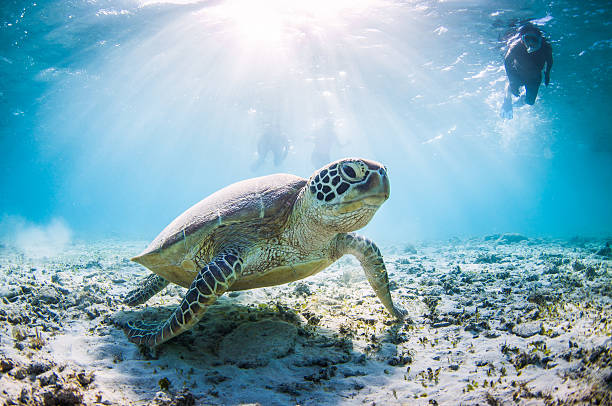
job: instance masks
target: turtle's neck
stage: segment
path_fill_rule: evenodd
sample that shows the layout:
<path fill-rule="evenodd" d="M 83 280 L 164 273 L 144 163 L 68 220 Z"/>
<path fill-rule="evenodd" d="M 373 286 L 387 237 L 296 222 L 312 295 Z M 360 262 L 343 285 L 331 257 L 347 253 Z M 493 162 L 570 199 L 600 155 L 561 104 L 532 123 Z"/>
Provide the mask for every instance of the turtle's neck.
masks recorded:
<path fill-rule="evenodd" d="M 318 252 L 327 250 L 338 232 L 327 227 L 322 224 L 317 212 L 312 205 L 312 203 L 305 194 L 304 188 L 299 193 L 288 220 L 286 229 L 283 235 L 288 241 L 290 245 L 303 252 Z"/>

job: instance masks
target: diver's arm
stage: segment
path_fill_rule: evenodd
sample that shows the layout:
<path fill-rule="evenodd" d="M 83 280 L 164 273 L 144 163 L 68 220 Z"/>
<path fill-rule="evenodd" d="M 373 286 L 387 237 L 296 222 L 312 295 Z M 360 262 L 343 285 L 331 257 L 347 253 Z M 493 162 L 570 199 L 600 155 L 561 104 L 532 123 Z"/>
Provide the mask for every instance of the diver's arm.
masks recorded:
<path fill-rule="evenodd" d="M 546 51 L 547 51 L 546 58 L 546 63 L 545 76 L 544 81 L 546 86 L 548 86 L 550 81 L 550 73 L 553 62 L 552 51 L 552 47 L 548 44 Z"/>
<path fill-rule="evenodd" d="M 512 94 L 510 89 L 510 85 L 509 81 L 506 85 L 505 95 L 501 110 L 500 112 L 500 116 L 505 119 L 512 119 L 513 117 Z"/>
<path fill-rule="evenodd" d="M 518 77 L 518 72 L 515 65 L 515 61 L 517 58 L 517 49 L 518 47 L 516 42 L 511 44 L 508 50 L 504 59 L 504 64 L 505 70 L 509 80 Z"/>
<path fill-rule="evenodd" d="M 513 60 L 512 53 L 512 49 L 513 48 L 509 49 L 504 59 L 504 65 L 507 76 L 509 77 L 511 73 L 513 73 L 514 70 L 512 64 L 512 58 Z"/>

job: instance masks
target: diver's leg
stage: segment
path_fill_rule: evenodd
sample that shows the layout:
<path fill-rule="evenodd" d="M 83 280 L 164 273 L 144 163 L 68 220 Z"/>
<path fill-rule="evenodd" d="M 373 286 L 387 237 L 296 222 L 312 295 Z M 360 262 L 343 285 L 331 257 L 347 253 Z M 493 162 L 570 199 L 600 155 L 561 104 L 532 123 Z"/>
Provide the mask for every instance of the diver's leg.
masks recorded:
<path fill-rule="evenodd" d="M 525 87 L 526 91 L 525 98 L 525 103 L 529 105 L 534 105 L 538 92 L 541 80 L 541 76 L 537 81 L 533 81 L 526 84 Z"/>
<path fill-rule="evenodd" d="M 251 170 L 255 170 L 259 168 L 265 161 L 269 151 L 269 145 L 268 134 L 264 133 L 260 138 L 257 145 L 257 159 L 251 166 Z"/>
<path fill-rule="evenodd" d="M 135 306 L 144 303 L 167 286 L 169 282 L 161 276 L 152 273 L 143 280 L 138 283 L 141 286 L 129 292 L 124 299 L 124 303 L 129 306 Z"/>
<path fill-rule="evenodd" d="M 273 155 L 273 161 L 275 166 L 279 166 L 282 162 L 284 158 L 282 148 L 284 147 L 281 145 L 277 144 L 274 146 Z"/>
<path fill-rule="evenodd" d="M 406 311 L 400 307 L 393 304 L 389 288 L 388 274 L 380 251 L 376 245 L 370 240 L 364 237 L 351 233 L 347 234 L 339 234 L 336 238 L 336 242 L 337 256 L 339 257 L 345 254 L 352 254 L 358 259 L 362 266 L 369 282 L 378 297 L 387 310 L 395 317 L 402 320 L 406 315 Z"/>
<path fill-rule="evenodd" d="M 289 147 L 287 140 L 286 141 L 286 138 L 278 140 L 280 143 L 275 151 L 274 156 L 274 162 L 275 166 L 277 166 L 281 164 L 285 159 L 288 153 Z"/>
<path fill-rule="evenodd" d="M 226 292 L 239 275 L 242 267 L 242 262 L 236 250 L 227 250 L 218 255 L 201 269 L 189 288 L 181 303 L 166 321 L 155 326 L 140 328 L 135 327 L 132 323 L 128 323 L 126 330 L 129 340 L 135 343 L 152 347 L 156 346 L 188 330 L 200 320 L 209 306 L 214 303 L 219 296 Z"/>

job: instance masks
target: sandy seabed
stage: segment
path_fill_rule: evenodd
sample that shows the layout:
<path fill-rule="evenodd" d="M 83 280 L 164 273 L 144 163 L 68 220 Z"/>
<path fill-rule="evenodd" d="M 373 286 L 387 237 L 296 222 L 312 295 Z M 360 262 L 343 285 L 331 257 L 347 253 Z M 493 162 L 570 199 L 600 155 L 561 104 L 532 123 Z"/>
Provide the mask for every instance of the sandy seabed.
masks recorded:
<path fill-rule="evenodd" d="M 130 320 L 160 321 L 169 316 L 186 291 L 173 284 L 142 306 L 130 309 L 121 300 L 149 271 L 127 260 L 148 244 L 140 241 L 109 241 L 75 244 L 54 257 L 32 259 L 10 246 L 0 247 L 0 398 L 5 405 L 231 405 L 246 404 L 279 405 L 365 404 L 374 405 L 511 405 L 612 404 L 612 256 L 605 240 L 575 238 L 571 240 L 537 239 L 508 234 L 433 243 L 403 244 L 383 249 L 395 301 L 407 309 L 410 317 L 399 323 L 390 318 L 370 288 L 360 267 L 352 257 L 344 257 L 328 269 L 308 279 L 276 287 L 227 294 L 211 307 L 197 327 L 150 352 L 130 343 L 120 326 Z"/>

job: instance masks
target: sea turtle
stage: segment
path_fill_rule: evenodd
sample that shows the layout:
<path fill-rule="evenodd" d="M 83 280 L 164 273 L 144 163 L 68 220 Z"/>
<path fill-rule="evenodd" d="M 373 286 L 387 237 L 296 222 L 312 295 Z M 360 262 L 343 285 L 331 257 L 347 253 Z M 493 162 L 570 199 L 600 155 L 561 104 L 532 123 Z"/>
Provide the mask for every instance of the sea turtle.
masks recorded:
<path fill-rule="evenodd" d="M 359 260 L 374 291 L 388 311 L 397 318 L 403 318 L 405 311 L 393 304 L 388 285 L 388 277 L 381 253 L 375 244 L 367 238 L 351 233 L 365 226 L 389 196 L 390 187 L 386 169 L 382 164 L 367 159 L 345 158 L 331 163 L 318 170 L 308 179 L 288 174 L 277 174 L 250 179 L 233 184 L 212 194 L 190 208 L 168 225 L 141 254 L 131 259 L 154 272 L 125 297 L 125 304 L 132 306 L 144 303 L 171 282 L 189 289 L 171 317 L 158 325 L 140 328 L 129 322 L 126 328 L 128 337 L 132 342 L 149 346 L 156 346 L 184 332 L 197 323 L 211 304 L 225 292 L 283 284 L 310 276 L 326 268 L 345 254 L 352 254 Z"/>

